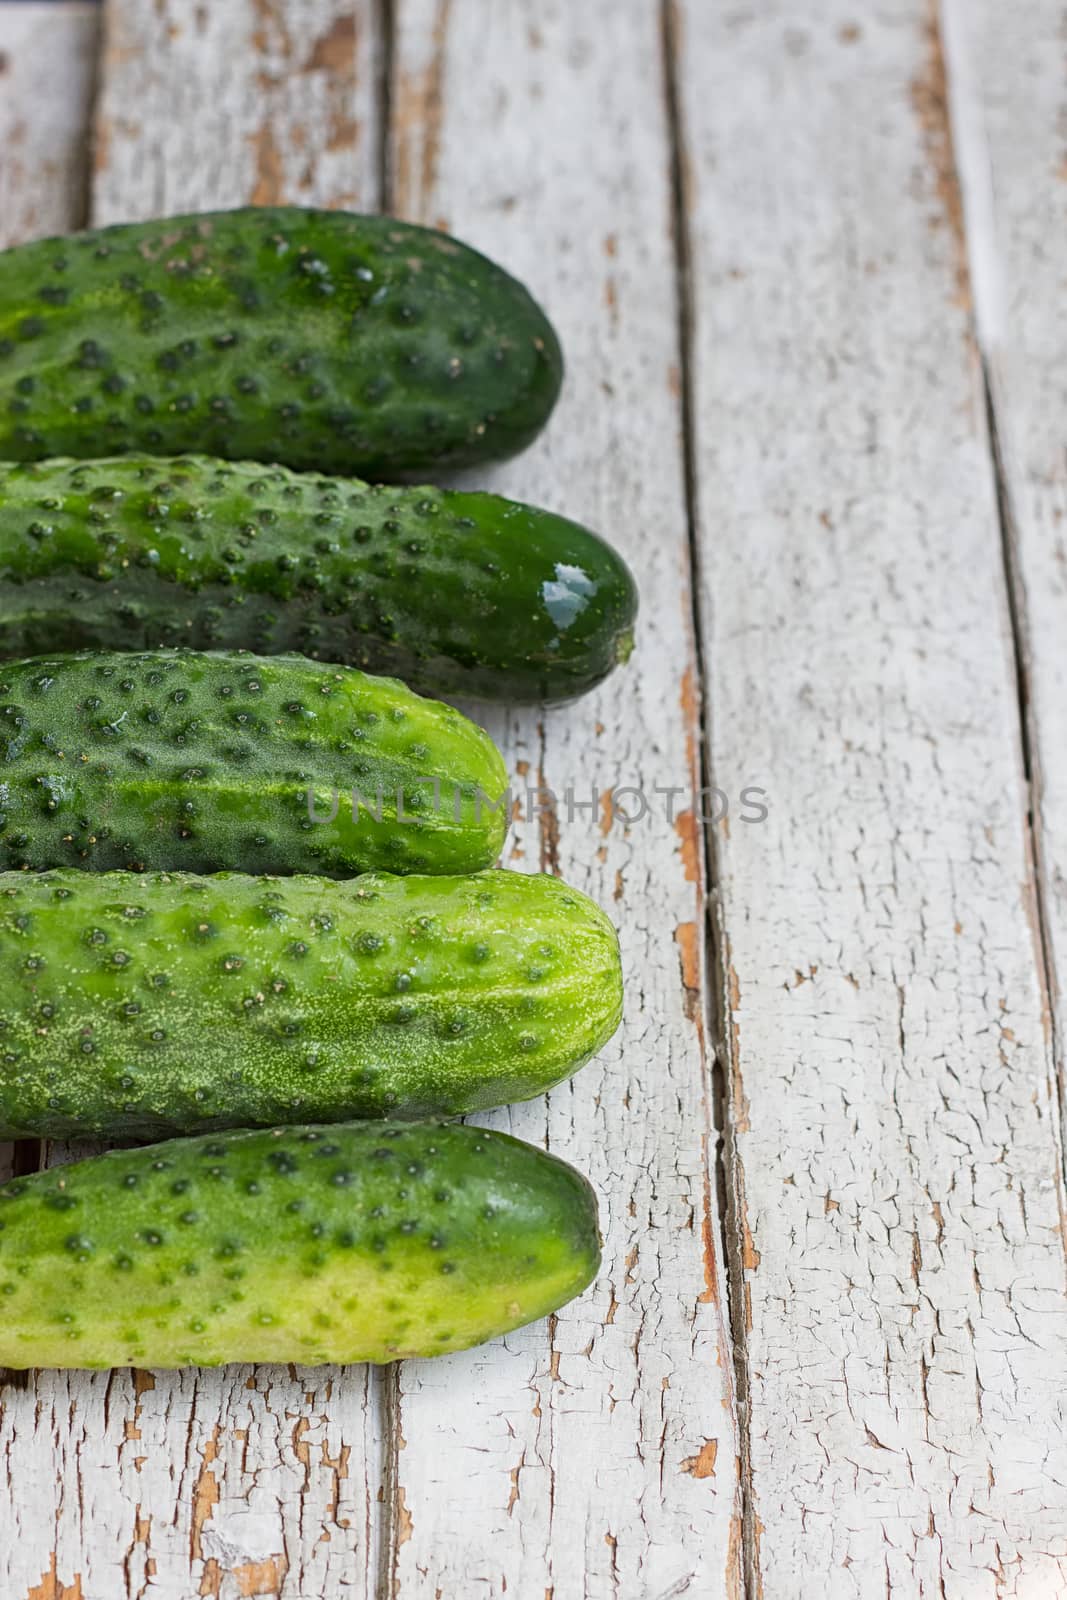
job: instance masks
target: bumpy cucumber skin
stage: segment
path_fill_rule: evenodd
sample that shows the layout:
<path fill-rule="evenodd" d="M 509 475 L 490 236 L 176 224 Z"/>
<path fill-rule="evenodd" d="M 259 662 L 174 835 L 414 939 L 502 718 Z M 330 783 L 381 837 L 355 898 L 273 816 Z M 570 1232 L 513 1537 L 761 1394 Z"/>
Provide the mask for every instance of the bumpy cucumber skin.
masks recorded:
<path fill-rule="evenodd" d="M 638 602 L 632 577 L 618 555 L 587 529 L 554 514 L 484 493 L 373 486 L 351 480 L 195 457 L 169 461 L 134 457 L 101 461 L 0 465 L 0 654 L 18 656 L 72 648 L 247 648 L 265 655 L 293 650 L 401 678 L 420 689 L 488 699 L 562 701 L 587 692 L 629 654 Z"/>
<path fill-rule="evenodd" d="M 233 1362 L 383 1362 L 462 1349 L 541 1317 L 584 1291 L 600 1265 L 596 1199 L 584 1177 L 558 1159 L 502 1134 L 461 1125 L 365 1125 L 236 1132 L 111 1153 L 0 1185 L 0 1364 L 15 1368 L 216 1365 Z"/>
<path fill-rule="evenodd" d="M 506 829 L 507 768 L 488 735 L 450 706 L 420 698 L 398 682 L 297 657 L 262 659 L 250 655 L 165 652 L 79 654 L 0 664 L 0 865 L 9 869 L 76 865 L 98 870 L 155 868 L 196 872 L 315 873 L 341 877 L 369 869 L 454 873 L 481 869 L 497 859 Z"/>
<path fill-rule="evenodd" d="M 536 1096 L 577 1068 L 613 1034 L 621 1017 L 622 987 L 616 931 L 593 901 L 554 878 L 496 870 L 460 877 L 365 875 L 349 880 L 60 871 L 0 874 L 0 1137 L 92 1135 L 143 1138 L 222 1127 L 463 1113 Z"/>
<path fill-rule="evenodd" d="M 538 434 L 555 404 L 562 378 L 560 345 L 545 315 L 521 285 L 484 256 L 444 234 L 385 217 L 289 208 L 260 208 L 125 224 L 15 247 L 0 255 L 0 457 L 21 460 L 148 451 L 167 456 L 192 451 L 385 477 L 494 460 L 520 451 Z"/>

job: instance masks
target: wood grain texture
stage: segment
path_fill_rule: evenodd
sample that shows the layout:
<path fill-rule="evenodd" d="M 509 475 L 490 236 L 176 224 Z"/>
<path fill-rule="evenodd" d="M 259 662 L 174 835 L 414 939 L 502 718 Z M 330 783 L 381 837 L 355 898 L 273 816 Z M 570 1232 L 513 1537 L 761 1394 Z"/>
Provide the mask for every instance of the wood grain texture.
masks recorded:
<path fill-rule="evenodd" d="M 116 1600 L 147 1595 L 164 1600 L 189 1600 L 194 1594 L 228 1600 L 251 1595 L 318 1596 L 374 1594 L 377 1553 L 370 1513 L 377 1493 L 380 1425 L 375 1378 L 365 1369 L 307 1370 L 263 1367 L 153 1374 L 126 1369 L 93 1375 L 55 1372 L 37 1374 L 26 1387 L 7 1392 L 0 1420 L 0 1453 L 10 1484 L 0 1514 L 0 1564 L 5 1596 L 44 1600 Z"/>
<path fill-rule="evenodd" d="M 679 0 L 678 27 L 693 264 L 695 413 L 712 774 L 750 766 L 771 791 L 766 824 L 717 833 L 725 1045 L 731 1096 L 730 1247 L 744 1346 L 749 1594 L 772 1597 L 937 1596 L 959 1600 L 1063 1594 L 1067 1486 L 1063 1377 L 1067 1350 L 1061 1162 L 1047 999 L 1040 982 L 1012 650 L 980 374 L 971 337 L 968 263 L 947 113 L 942 50 L 925 5 L 905 0 L 875 10 L 833 0 L 803 15 L 785 1 L 728 9 Z"/>
<path fill-rule="evenodd" d="M 514 828 L 509 864 L 521 870 L 555 870 L 610 909 L 619 923 L 629 992 L 623 1032 L 598 1060 L 542 1102 L 503 1112 L 495 1123 L 554 1150 L 589 1173 L 602 1199 L 606 1257 L 595 1289 L 543 1325 L 445 1362 L 404 1364 L 399 1376 L 393 1593 L 404 1596 L 608 1597 L 735 1593 L 739 1581 L 737 1455 L 731 1404 L 731 1358 L 721 1297 L 703 1020 L 703 864 L 692 799 L 699 736 L 679 399 L 677 306 L 671 220 L 670 162 L 658 6 L 518 0 L 489 9 L 475 0 L 401 0 L 396 9 L 391 158 L 394 206 L 402 215 L 447 226 L 515 271 L 547 305 L 567 352 L 568 374 L 559 408 L 543 439 L 519 460 L 480 477 L 488 486 L 555 506 L 605 532 L 634 566 L 643 606 L 635 658 L 592 696 L 564 712 L 498 714 L 489 721 L 520 787 L 544 783 L 556 797 Z M 619 813 L 641 809 L 626 785 L 646 793 L 651 814 L 627 828 Z"/>
<path fill-rule="evenodd" d="M 89 119 L 100 8 L 86 0 L 62 0 L 58 3 L 22 0 L 0 6 L 0 247 L 65 231 L 85 220 Z"/>
<path fill-rule="evenodd" d="M 290 1600 L 375 1593 L 379 1563 L 378 1507 L 386 1468 L 386 1381 L 368 1368 L 259 1368 L 148 1374 L 43 1373 L 7 1392 L 0 1420 L 0 1451 L 13 1489 L 0 1509 L 0 1592 L 42 1600 L 152 1596 L 154 1600 L 272 1595 Z M 302 3 L 189 8 L 114 0 L 109 4 L 92 215 L 97 222 L 256 200 L 377 205 L 378 165 L 373 7 Z M 71 1150 L 56 1146 L 49 1159 L 67 1160 Z"/>
<path fill-rule="evenodd" d="M 1063 1091 L 1067 979 L 1067 258 L 1067 91 L 1064 76 L 1064 18 L 1062 6 L 1042 0 L 1028 8 L 1026 29 L 1012 28 L 1009 17 L 987 0 L 965 5 L 949 0 L 945 7 L 946 56 L 952 70 L 954 119 L 969 243 L 975 267 L 978 333 L 986 364 L 999 455 L 1006 554 L 1014 588 L 1017 631 L 1028 717 L 1028 750 L 1041 882 L 1041 907 L 1052 993 L 1057 1063 Z"/>
<path fill-rule="evenodd" d="M 378 6 L 371 0 L 226 0 L 225 4 L 190 6 L 182 0 L 162 0 L 150 6 L 131 0 L 109 0 L 96 134 L 93 221 L 102 223 L 247 204 L 291 203 L 376 209 L 380 154 Z"/>

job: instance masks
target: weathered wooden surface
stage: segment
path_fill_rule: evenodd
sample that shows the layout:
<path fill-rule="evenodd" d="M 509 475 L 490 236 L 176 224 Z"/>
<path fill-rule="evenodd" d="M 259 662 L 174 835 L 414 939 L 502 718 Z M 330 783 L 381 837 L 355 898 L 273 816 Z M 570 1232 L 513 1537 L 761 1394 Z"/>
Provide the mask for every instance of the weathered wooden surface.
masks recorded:
<path fill-rule="evenodd" d="M 938 31 L 924 4 L 904 0 L 877 11 L 834 0 L 803 16 L 783 0 L 739 11 L 682 0 L 678 44 L 693 264 L 695 412 L 712 773 L 750 767 L 772 791 L 767 823 L 716 835 L 731 1130 L 729 1249 L 740 1280 L 749 1593 L 932 1596 L 958 1600 L 1065 1593 L 1067 1314 L 1057 1107 L 1026 820 L 1013 652 Z"/>
<path fill-rule="evenodd" d="M 84 221 L 90 99 L 93 88 L 99 8 L 85 0 L 44 3 L 7 4 L 0 7 L 0 247 L 70 229 Z"/>
<path fill-rule="evenodd" d="M 2 1392 L 0 1450 L 11 1488 L 0 1508 L 0 1590 L 21 1600 L 363 1596 L 601 1600 L 690 1594 L 1024 1600 L 1067 1595 L 1067 1336 L 1056 1015 L 1067 945 L 1067 587 L 1065 557 L 1062 45 L 1054 0 L 1007 9 L 990 0 L 894 0 L 885 8 L 665 4 L 673 71 L 665 73 L 658 0 L 540 0 L 231 0 L 215 7 L 109 0 L 92 215 L 100 221 L 255 200 L 378 206 L 419 219 L 450 226 L 524 276 L 560 325 L 571 372 L 557 418 L 533 451 L 482 480 L 585 517 L 625 550 L 643 587 L 642 643 L 630 668 L 573 710 L 489 714 L 521 792 L 509 864 L 560 872 L 617 913 L 630 985 L 625 1033 L 568 1087 L 492 1119 L 584 1166 L 605 1198 L 605 1268 L 594 1290 L 557 1318 L 464 1356 L 395 1369 L 39 1376 Z M 0 4 L 0 228 L 7 239 L 80 221 L 92 18 L 88 5 Z M 731 808 L 710 830 L 718 1001 L 705 990 L 705 844 L 691 801 L 700 766 L 702 676 L 711 774 Z M 729 1138 L 720 1163 L 704 1022 L 722 1034 Z M 683 426 L 687 380 L 701 627 L 695 641 Z M 671 188 L 675 157 L 684 182 L 689 294 L 680 305 Z M 625 785 L 645 791 L 651 814 L 627 827 L 610 807 Z M 1000 512 L 986 414 L 983 360 L 1002 461 Z M 541 783 L 556 794 L 525 818 L 524 788 Z M 740 800 L 751 785 L 767 789 L 765 820 Z"/>
<path fill-rule="evenodd" d="M 1064 995 L 1067 990 L 1067 383 L 1067 118 L 1063 63 L 1063 7 L 1046 0 L 1029 5 L 1025 30 L 991 0 L 950 1 L 946 17 L 965 214 L 975 279 L 978 333 L 987 366 L 999 458 L 1007 554 L 1014 582 L 1015 615 L 1028 716 L 1028 747 L 1041 893 L 1042 928 L 1055 996 L 1057 1065 L 1063 1081 Z"/>
<path fill-rule="evenodd" d="M 341 1372 L 262 1368 L 155 1375 L 123 1369 L 112 1374 L 38 1374 L 28 1387 L 6 1392 L 0 1446 L 11 1485 L 0 1518 L 5 1594 L 30 1600 L 95 1600 L 149 1594 L 162 1600 L 273 1594 L 306 1597 L 374 1593 L 377 1552 L 370 1516 L 378 1485 L 380 1423 L 374 1379 L 361 1369 Z"/>
<path fill-rule="evenodd" d="M 162 0 L 150 6 L 131 0 L 111 0 L 107 7 L 92 194 L 92 220 L 100 223 L 246 204 L 298 203 L 374 209 L 377 205 L 380 156 L 378 5 L 366 0 L 225 0 L 224 4 L 190 6 L 181 0 Z"/>
<path fill-rule="evenodd" d="M 491 720 L 520 784 L 543 782 L 557 797 L 530 826 L 516 826 L 512 866 L 559 872 L 611 910 L 620 925 L 629 995 L 622 1033 L 602 1057 L 542 1103 L 515 1108 L 497 1123 L 574 1161 L 589 1173 L 604 1203 L 605 1261 L 596 1289 L 550 1322 L 445 1363 L 406 1363 L 399 1372 L 395 1583 L 400 1596 L 650 1596 L 732 1592 L 739 1580 L 736 1449 L 730 1402 L 732 1374 L 720 1281 L 708 1072 L 702 1035 L 704 875 L 691 798 L 698 736 L 681 424 L 669 148 L 657 6 L 534 0 L 488 8 L 476 0 L 402 0 L 395 8 L 391 205 L 402 215 L 447 226 L 515 271 L 549 307 L 568 356 L 565 394 L 544 439 L 517 461 L 481 477 L 496 488 L 562 508 L 607 533 L 632 563 L 643 598 L 639 647 L 629 666 L 572 709 Z M 622 785 L 644 791 L 650 815 L 627 828 L 611 807 L 635 813 L 640 804 Z"/>

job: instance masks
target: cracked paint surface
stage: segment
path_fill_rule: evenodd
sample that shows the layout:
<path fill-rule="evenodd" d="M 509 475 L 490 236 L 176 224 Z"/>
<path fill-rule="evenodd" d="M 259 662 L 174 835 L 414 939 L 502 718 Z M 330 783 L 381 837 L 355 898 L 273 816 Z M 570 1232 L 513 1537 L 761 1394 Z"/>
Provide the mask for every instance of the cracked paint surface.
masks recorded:
<path fill-rule="evenodd" d="M 1067 1370 L 1067 1307 L 1059 1193 L 1062 1150 L 1048 1027 L 1048 982 L 1032 930 L 1034 889 L 1019 743 L 1019 712 L 991 458 L 969 315 L 965 243 L 941 48 L 926 5 L 898 5 L 864 19 L 842 0 L 801 21 L 784 3 L 728 15 L 685 4 L 684 102 L 693 195 L 697 465 L 709 549 L 703 596 L 713 771 L 745 759 L 774 797 L 767 822 L 716 842 L 730 1116 L 728 1245 L 742 1385 L 746 1592 L 799 1598 L 817 1580 L 832 1596 L 928 1595 L 960 1600 L 1067 1593 L 1067 1464 L 1061 1375 Z"/>

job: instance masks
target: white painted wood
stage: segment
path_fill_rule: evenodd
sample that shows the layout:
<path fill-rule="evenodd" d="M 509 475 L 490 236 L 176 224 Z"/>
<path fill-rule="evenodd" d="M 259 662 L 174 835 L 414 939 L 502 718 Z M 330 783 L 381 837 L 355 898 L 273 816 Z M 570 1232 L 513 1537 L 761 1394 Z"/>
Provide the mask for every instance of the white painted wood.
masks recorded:
<path fill-rule="evenodd" d="M 249 1595 L 316 1597 L 373 1594 L 376 1551 L 368 1513 L 377 1489 L 379 1419 L 374 1377 L 366 1370 L 244 1368 L 176 1373 L 37 1373 L 25 1389 L 5 1390 L 0 1420 L 0 1455 L 9 1477 L 0 1513 L 0 1564 L 4 1595 L 39 1600 L 120 1600 L 145 1595 L 162 1600 L 189 1600 L 194 1594 L 230 1600 Z"/>
<path fill-rule="evenodd" d="M 962 6 L 953 1 L 946 14 L 953 77 L 965 91 L 954 98 L 957 147 L 960 152 L 967 230 L 973 258 L 992 287 L 988 302 L 979 302 L 979 335 L 988 368 L 1004 481 L 1009 552 L 1015 578 L 1028 698 L 1033 802 L 1038 826 L 1043 907 L 1058 1008 L 1058 1068 L 1064 1071 L 1062 998 L 1067 989 L 1067 131 L 1064 121 L 1062 8 L 1046 0 L 1028 6 L 1026 29 L 1012 28 L 1010 18 L 987 0 Z"/>
<path fill-rule="evenodd" d="M 716 833 L 732 1133 L 730 1246 L 741 1283 L 752 1496 L 746 1533 L 751 1595 L 973 1599 L 1067 1594 L 1067 1314 L 1056 1094 L 1035 934 L 1014 672 L 979 372 L 970 336 L 968 274 L 937 36 L 923 2 L 722 7 L 678 0 L 681 78 L 693 251 L 695 398 L 712 773 L 746 772 L 770 790 L 767 822 Z M 1028 9 L 1012 8 L 1002 38 L 1027 28 Z"/>
<path fill-rule="evenodd" d="M 386 1379 L 366 1368 L 262 1368 L 180 1373 L 38 1374 L 23 1388 L 6 1389 L 0 1417 L 0 1452 L 12 1490 L 0 1507 L 0 1593 L 43 1600 L 106 1600 L 150 1594 L 156 1600 L 273 1595 L 285 1600 L 374 1593 L 379 1558 L 376 1513 L 386 1471 Z M 98 222 L 257 199 L 374 206 L 378 196 L 372 6 L 304 2 L 196 7 L 114 0 L 109 4 L 93 207 Z"/>
<path fill-rule="evenodd" d="M 37 0 L 18 0 L 0 5 L 0 247 L 64 231 L 84 219 L 89 116 L 99 12 L 99 7 L 88 0 L 60 0 L 54 4 Z"/>
<path fill-rule="evenodd" d="M 512 866 L 557 871 L 612 910 L 620 926 L 629 991 L 623 1032 L 598 1060 L 542 1101 L 496 1116 L 494 1123 L 549 1147 L 589 1173 L 604 1202 L 605 1261 L 597 1286 L 551 1321 L 457 1358 L 403 1365 L 399 1376 L 394 1581 L 399 1596 L 588 1597 L 736 1594 L 739 1585 L 736 1446 L 731 1407 L 731 1359 L 719 1293 L 718 1233 L 703 1040 L 703 867 L 691 806 L 698 731 L 682 462 L 669 155 L 657 5 L 518 0 L 490 8 L 474 0 L 400 0 L 395 9 L 393 202 L 402 215 L 447 226 L 515 271 L 545 303 L 558 326 L 570 365 L 563 400 L 543 440 L 513 464 L 468 478 L 557 507 L 604 531 L 631 560 L 643 594 L 639 646 L 631 664 L 571 710 L 498 714 L 490 721 L 520 785 L 543 779 L 560 797 L 553 810 L 514 830 Z M 628 830 L 601 805 L 567 818 L 566 790 L 586 802 L 593 787 L 643 786 L 656 813 Z M 675 825 L 652 786 L 677 786 Z"/>
<path fill-rule="evenodd" d="M 109 0 L 96 135 L 93 220 L 100 223 L 248 204 L 293 203 L 375 209 L 379 162 L 379 43 L 375 0 L 225 0 L 224 4 L 189 5 L 183 0 L 160 0 L 151 6 L 132 0 Z"/>
<path fill-rule="evenodd" d="M 99 8 L 85 0 L 43 3 L 39 0 L 18 0 L 0 5 L 0 248 L 74 227 L 84 216 L 89 115 Z M 0 1142 L 0 1182 L 12 1171 L 12 1148 Z"/>

